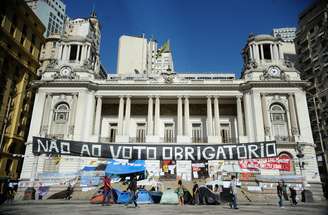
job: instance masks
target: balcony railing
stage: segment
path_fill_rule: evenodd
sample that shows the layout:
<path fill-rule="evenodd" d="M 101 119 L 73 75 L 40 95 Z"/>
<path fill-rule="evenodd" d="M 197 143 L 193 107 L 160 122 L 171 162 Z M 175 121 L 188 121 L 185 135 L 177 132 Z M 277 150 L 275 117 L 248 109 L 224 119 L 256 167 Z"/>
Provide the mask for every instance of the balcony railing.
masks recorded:
<path fill-rule="evenodd" d="M 278 143 L 286 143 L 295 142 L 295 138 L 291 136 L 275 136 L 274 138 L 277 142 Z"/>

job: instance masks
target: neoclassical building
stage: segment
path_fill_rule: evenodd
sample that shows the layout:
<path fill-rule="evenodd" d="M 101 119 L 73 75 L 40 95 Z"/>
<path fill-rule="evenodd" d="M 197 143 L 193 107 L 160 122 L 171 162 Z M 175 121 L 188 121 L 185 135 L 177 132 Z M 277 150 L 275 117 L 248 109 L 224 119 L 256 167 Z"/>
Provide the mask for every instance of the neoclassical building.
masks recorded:
<path fill-rule="evenodd" d="M 164 44 L 163 48 L 142 52 L 145 57 L 135 56 L 139 59 L 154 59 L 140 61 L 142 70 L 122 71 L 118 74 L 106 74 L 102 69 L 99 59 L 99 47 L 100 35 L 99 24 L 94 14 L 90 18 L 71 20 L 65 34 L 48 37 L 46 45 L 50 54 L 43 53 L 43 65 L 40 71 L 42 79 L 33 83 L 37 91 L 21 177 L 22 181 L 40 181 L 39 176 L 46 172 L 69 173 L 76 172 L 91 161 L 98 163 L 99 159 L 64 156 L 34 156 L 32 152 L 32 136 L 70 140 L 119 144 L 138 143 L 143 144 L 152 143 L 183 144 L 187 143 L 210 144 L 243 143 L 276 140 L 279 155 L 285 162 L 285 168 L 265 167 L 259 169 L 255 175 L 293 175 L 304 176 L 311 189 L 317 190 L 320 184 L 305 93 L 303 89 L 308 83 L 300 79 L 299 73 L 289 61 L 284 59 L 284 41 L 269 35 L 250 36 L 243 50 L 244 66 L 241 78 L 236 78 L 234 74 L 211 73 L 187 74 L 176 72 L 167 65 L 173 65 L 170 44 Z M 197 164 L 187 161 L 145 161 L 148 169 L 155 177 L 164 178 L 180 177 L 187 181 L 199 178 L 211 177 L 217 173 L 210 166 L 213 162 L 201 161 Z M 170 56 L 163 59 L 167 66 L 149 66 L 151 62 L 163 63 L 157 61 L 160 56 Z M 226 171 L 229 165 L 241 166 L 239 161 L 217 162 L 227 164 Z M 140 49 L 147 48 L 150 42 L 146 41 L 141 43 Z M 121 49 L 120 63 L 124 66 L 124 56 Z M 300 161 L 296 155 L 303 152 L 304 156 Z"/>

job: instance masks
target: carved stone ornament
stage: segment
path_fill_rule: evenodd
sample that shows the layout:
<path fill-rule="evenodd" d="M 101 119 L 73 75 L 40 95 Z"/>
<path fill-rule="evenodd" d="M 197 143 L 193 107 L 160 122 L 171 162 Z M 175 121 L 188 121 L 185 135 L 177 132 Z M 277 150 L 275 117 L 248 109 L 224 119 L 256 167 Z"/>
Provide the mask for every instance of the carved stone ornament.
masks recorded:
<path fill-rule="evenodd" d="M 76 77 L 76 73 L 74 72 L 73 71 L 71 67 L 69 66 L 65 66 L 61 67 L 59 71 L 54 74 L 54 79 L 75 79 Z"/>

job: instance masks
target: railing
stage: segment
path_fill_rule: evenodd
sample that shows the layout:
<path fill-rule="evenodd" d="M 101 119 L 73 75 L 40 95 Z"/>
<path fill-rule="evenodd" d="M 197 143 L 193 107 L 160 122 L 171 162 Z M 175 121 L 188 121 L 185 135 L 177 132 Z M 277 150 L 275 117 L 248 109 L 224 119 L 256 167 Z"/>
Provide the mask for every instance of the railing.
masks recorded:
<path fill-rule="evenodd" d="M 295 138 L 291 136 L 275 136 L 274 139 L 279 143 L 284 143 L 295 142 Z"/>

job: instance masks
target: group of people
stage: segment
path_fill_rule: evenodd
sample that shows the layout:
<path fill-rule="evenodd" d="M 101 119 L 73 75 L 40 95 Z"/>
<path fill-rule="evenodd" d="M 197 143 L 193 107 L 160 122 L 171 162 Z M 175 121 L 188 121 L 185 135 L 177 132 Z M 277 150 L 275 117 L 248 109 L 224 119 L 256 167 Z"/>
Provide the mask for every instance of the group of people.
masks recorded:
<path fill-rule="evenodd" d="M 102 205 L 105 206 L 105 205 L 110 206 L 110 200 L 113 196 L 113 189 L 111 183 L 111 178 L 107 176 L 104 176 L 103 181 L 103 200 Z M 137 181 L 135 176 L 132 176 L 128 186 L 127 189 L 128 190 L 130 191 L 130 198 L 126 206 L 128 206 L 128 204 L 133 203 L 135 207 L 138 207 L 137 200 L 138 196 L 137 195 L 138 186 L 137 188 Z"/>
<path fill-rule="evenodd" d="M 237 180 L 235 176 L 232 176 L 231 179 L 229 186 L 229 193 L 231 197 L 231 201 L 229 202 L 230 208 L 234 209 L 238 209 L 237 200 Z M 179 205 L 182 206 L 184 205 L 184 188 L 180 179 L 178 182 L 178 187 L 176 190 L 177 195 L 178 193 Z M 199 196 L 200 196 L 199 192 L 199 188 L 198 184 L 195 184 L 193 187 L 192 191 L 193 195 L 192 194 L 193 200 L 193 204 L 198 205 L 199 203 Z M 220 202 L 220 198 L 222 190 L 222 187 L 217 184 L 214 186 L 213 193 L 216 194 L 217 199 L 215 200 L 218 202 Z"/>
<path fill-rule="evenodd" d="M 289 199 L 287 191 L 287 186 L 284 181 L 279 181 L 277 187 L 277 193 L 279 200 L 278 205 L 279 203 L 279 207 L 283 208 L 284 206 L 284 200 L 287 201 L 289 201 Z M 296 201 L 297 193 L 294 187 L 290 186 L 289 189 L 291 201 L 292 205 L 295 206 L 297 205 L 297 199 Z"/>

